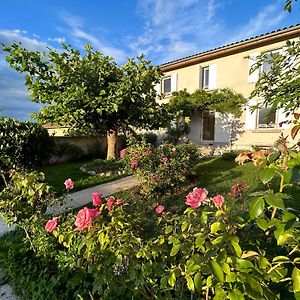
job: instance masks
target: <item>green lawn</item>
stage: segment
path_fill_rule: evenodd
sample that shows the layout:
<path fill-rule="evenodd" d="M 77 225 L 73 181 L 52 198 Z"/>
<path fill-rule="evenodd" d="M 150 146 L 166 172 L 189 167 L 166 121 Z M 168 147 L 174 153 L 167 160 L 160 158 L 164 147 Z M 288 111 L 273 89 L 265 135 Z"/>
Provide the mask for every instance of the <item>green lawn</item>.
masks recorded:
<path fill-rule="evenodd" d="M 81 171 L 80 168 L 83 165 L 92 162 L 84 161 L 78 162 L 68 162 L 55 165 L 47 166 L 43 167 L 41 170 L 45 175 L 46 181 L 49 185 L 53 186 L 57 195 L 62 195 L 66 190 L 64 185 L 65 179 L 71 178 L 74 182 L 74 189 L 71 191 L 76 191 L 91 187 L 100 184 L 121 178 L 127 175 L 115 175 L 108 177 L 99 175 L 92 176 L 86 173 Z"/>
<path fill-rule="evenodd" d="M 177 207 L 184 203 L 180 203 L 180 201 L 193 187 L 206 188 L 210 196 L 213 196 L 217 194 L 222 194 L 225 198 L 230 199 L 228 195 L 231 189 L 232 184 L 237 183 L 245 183 L 247 186 L 244 199 L 246 206 L 252 198 L 250 194 L 259 191 L 264 191 L 266 188 L 258 178 L 259 170 L 251 162 L 240 166 L 233 161 L 223 159 L 220 157 L 206 157 L 201 159 L 199 163 L 195 167 L 197 175 L 193 182 L 186 186 L 186 191 L 182 195 L 169 197 L 171 199 L 166 199 L 165 204 Z M 286 189 L 285 192 L 291 195 L 291 199 L 286 201 L 286 205 L 298 210 L 300 210 L 300 186 L 294 186 Z M 118 195 L 128 199 L 129 202 L 131 197 L 135 197 L 133 190 L 118 193 Z M 273 183 L 271 187 L 275 192 L 278 192 L 279 183 L 279 179 Z"/>

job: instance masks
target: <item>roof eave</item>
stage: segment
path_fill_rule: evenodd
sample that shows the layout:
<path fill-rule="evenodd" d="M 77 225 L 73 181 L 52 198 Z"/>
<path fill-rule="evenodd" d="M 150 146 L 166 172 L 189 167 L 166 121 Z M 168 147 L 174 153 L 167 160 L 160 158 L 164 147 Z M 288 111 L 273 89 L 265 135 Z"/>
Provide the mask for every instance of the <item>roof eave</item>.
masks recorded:
<path fill-rule="evenodd" d="M 298 37 L 300 36 L 300 26 L 296 26 L 298 27 L 291 28 L 261 36 L 232 45 L 225 46 L 218 49 L 213 50 L 193 56 L 181 59 L 177 61 L 164 64 L 160 66 L 161 71 L 166 72 L 200 63 L 223 57 L 241 52 L 247 51 L 274 43 L 283 41 Z"/>

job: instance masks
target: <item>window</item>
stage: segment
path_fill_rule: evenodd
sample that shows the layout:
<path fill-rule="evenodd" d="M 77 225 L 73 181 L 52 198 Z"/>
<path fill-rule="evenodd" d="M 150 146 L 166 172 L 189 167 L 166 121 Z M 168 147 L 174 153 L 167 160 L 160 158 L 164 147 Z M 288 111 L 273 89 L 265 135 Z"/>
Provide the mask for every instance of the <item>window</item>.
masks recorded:
<path fill-rule="evenodd" d="M 202 88 L 204 89 L 208 89 L 209 87 L 209 67 L 204 67 L 202 70 Z"/>
<path fill-rule="evenodd" d="M 168 78 L 164 78 L 162 81 L 162 93 L 166 94 L 170 94 L 171 92 L 171 77 L 166 77 Z"/>
<path fill-rule="evenodd" d="M 257 124 L 257 128 L 275 128 L 276 122 L 276 110 L 266 107 L 262 107 L 258 109 Z"/>
<path fill-rule="evenodd" d="M 261 73 L 263 73 L 267 74 L 271 70 L 272 64 L 271 62 L 272 58 L 276 57 L 276 55 L 280 54 L 280 50 L 273 50 L 275 51 L 271 51 L 265 54 L 264 60 L 262 64 L 260 69 Z"/>

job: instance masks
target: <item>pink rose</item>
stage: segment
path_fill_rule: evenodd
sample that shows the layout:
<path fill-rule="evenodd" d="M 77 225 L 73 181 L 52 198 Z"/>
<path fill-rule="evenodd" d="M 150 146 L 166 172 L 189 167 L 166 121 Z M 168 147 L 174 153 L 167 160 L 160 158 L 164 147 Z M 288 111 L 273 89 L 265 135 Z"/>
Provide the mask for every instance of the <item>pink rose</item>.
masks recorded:
<path fill-rule="evenodd" d="M 70 178 L 68 179 L 64 182 L 65 188 L 71 190 L 69 189 L 73 189 L 74 185 L 74 183 Z"/>
<path fill-rule="evenodd" d="M 163 162 L 167 162 L 169 160 L 168 157 L 164 156 L 162 159 Z"/>
<path fill-rule="evenodd" d="M 101 197 L 102 195 L 100 193 L 96 192 L 94 193 L 92 193 L 93 203 L 94 206 L 101 206 L 102 204 Z"/>
<path fill-rule="evenodd" d="M 55 217 L 51 220 L 49 220 L 45 226 L 45 230 L 50 233 L 54 231 L 55 229 L 56 231 L 57 223 L 58 218 L 56 217 Z"/>
<path fill-rule="evenodd" d="M 116 201 L 116 205 L 118 205 L 122 204 L 123 201 L 122 198 L 118 198 Z"/>
<path fill-rule="evenodd" d="M 100 213 L 101 212 L 97 209 L 90 209 L 86 207 L 85 207 L 79 211 L 76 217 L 75 224 L 76 227 L 81 231 L 88 227 L 92 222 L 94 217 L 98 216 Z"/>
<path fill-rule="evenodd" d="M 222 195 L 218 194 L 212 199 L 212 200 L 217 207 L 220 207 L 224 202 L 224 197 Z"/>
<path fill-rule="evenodd" d="M 114 198 L 111 197 L 107 199 L 107 205 L 110 206 L 114 206 L 115 205 L 115 201 Z"/>
<path fill-rule="evenodd" d="M 120 153 L 120 157 L 121 159 L 124 158 L 125 154 L 126 154 L 127 148 L 125 148 L 121 150 L 120 151 L 119 155 Z"/>
<path fill-rule="evenodd" d="M 208 193 L 207 190 L 199 188 L 195 187 L 197 188 L 194 188 L 192 192 L 191 192 L 187 195 L 185 204 L 189 205 L 193 208 L 197 208 L 198 207 L 202 205 L 200 204 L 204 204 L 208 201 L 207 197 Z"/>
<path fill-rule="evenodd" d="M 162 205 L 158 205 L 155 210 L 157 214 L 161 214 L 164 210 L 166 208 Z"/>
<path fill-rule="evenodd" d="M 133 160 L 130 165 L 130 168 L 133 169 L 135 168 L 138 163 L 138 160 Z"/>

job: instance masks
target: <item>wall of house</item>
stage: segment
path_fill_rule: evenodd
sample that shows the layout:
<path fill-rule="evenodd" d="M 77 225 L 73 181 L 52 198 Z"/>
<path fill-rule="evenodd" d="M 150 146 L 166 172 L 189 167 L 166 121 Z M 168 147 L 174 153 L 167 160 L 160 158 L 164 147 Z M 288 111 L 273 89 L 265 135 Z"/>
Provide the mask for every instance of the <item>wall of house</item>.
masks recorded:
<path fill-rule="evenodd" d="M 230 88 L 237 92 L 242 93 L 248 100 L 257 80 L 253 80 L 253 74 L 249 79 L 249 70 L 252 64 L 252 58 L 265 51 L 277 50 L 285 46 L 285 42 L 279 42 L 251 50 L 245 51 L 220 58 L 171 71 L 165 73 L 165 76 L 171 76 L 176 77 L 177 82 L 172 91 L 177 90 L 187 89 L 187 91 L 192 92 L 201 87 L 201 68 L 213 65 L 216 75 L 214 79 L 214 88 Z M 229 120 L 223 121 L 227 124 L 222 124 L 222 116 L 216 116 L 215 133 L 215 144 L 232 145 L 233 148 L 248 148 L 252 145 L 272 146 L 282 131 L 287 136 L 289 133 L 289 126 L 285 126 L 282 130 L 277 124 L 275 129 L 258 129 L 256 123 L 257 117 L 257 113 L 251 114 L 249 108 L 245 108 L 242 115 L 238 120 Z M 202 144 L 201 135 L 201 115 L 195 114 L 191 119 L 190 127 L 191 127 L 189 136 L 192 141 L 197 144 Z M 277 123 L 286 119 L 279 110 L 277 113 Z M 167 102 L 169 98 L 168 96 L 162 101 Z M 251 103 L 252 106 L 258 99 L 254 100 Z"/>

